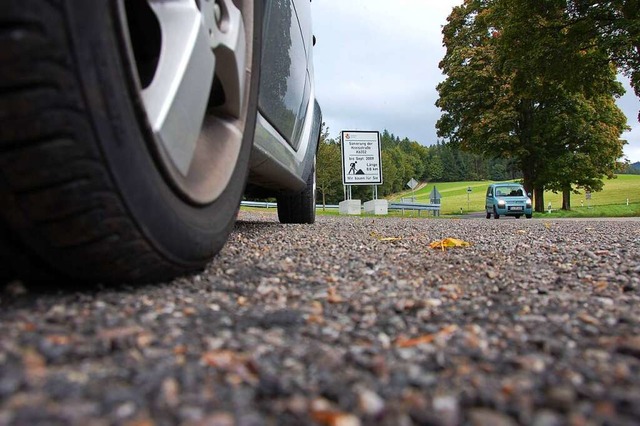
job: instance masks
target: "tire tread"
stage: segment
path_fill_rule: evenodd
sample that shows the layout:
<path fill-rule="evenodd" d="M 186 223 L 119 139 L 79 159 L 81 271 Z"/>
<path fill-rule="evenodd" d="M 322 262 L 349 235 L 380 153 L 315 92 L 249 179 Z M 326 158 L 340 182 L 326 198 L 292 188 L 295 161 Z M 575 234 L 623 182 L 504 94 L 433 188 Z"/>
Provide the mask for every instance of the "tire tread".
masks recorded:
<path fill-rule="evenodd" d="M 98 147 L 89 115 L 85 108 L 65 25 L 64 5 L 61 1 L 11 0 L 0 13 L 0 161 L 0 200 L 4 206 L 0 218 L 18 243 L 13 245 L 14 255 L 19 257 L 44 258 L 50 268 L 81 280 L 102 281 L 152 281 L 184 272 L 193 268 L 176 264 L 164 256 L 146 239 L 136 223 L 130 217 L 125 204 L 116 190 Z"/>

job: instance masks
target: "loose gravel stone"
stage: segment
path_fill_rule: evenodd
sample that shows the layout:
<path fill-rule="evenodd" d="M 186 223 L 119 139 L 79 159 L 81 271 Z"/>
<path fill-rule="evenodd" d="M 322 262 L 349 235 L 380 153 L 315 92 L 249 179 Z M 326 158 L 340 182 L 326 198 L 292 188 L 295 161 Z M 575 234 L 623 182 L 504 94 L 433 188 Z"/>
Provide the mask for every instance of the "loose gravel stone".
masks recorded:
<path fill-rule="evenodd" d="M 53 291 L 15 281 L 4 284 L 0 302 L 0 424 L 145 425 L 489 425 L 638 424 L 640 400 L 640 220 L 472 220 L 347 217 L 319 217 L 315 225 L 280 225 L 273 213 L 243 213 L 224 250 L 201 273 L 160 284 L 137 287 L 127 285 Z M 470 243 L 469 247 L 431 248 L 430 243 L 451 237 Z"/>

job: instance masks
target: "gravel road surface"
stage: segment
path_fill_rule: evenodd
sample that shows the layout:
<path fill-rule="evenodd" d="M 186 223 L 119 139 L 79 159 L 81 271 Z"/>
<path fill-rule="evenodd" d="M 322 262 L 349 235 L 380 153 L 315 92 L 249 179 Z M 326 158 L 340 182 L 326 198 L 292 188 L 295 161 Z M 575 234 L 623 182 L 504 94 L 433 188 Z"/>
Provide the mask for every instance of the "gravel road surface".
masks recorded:
<path fill-rule="evenodd" d="M 0 424 L 33 425 L 247 425 L 531 425 L 631 425 L 640 423 L 640 220 L 595 221 L 545 220 L 480 220 L 320 217 L 314 226 L 280 225 L 272 213 L 243 213 L 224 251 L 200 274 L 157 285 L 101 287 L 47 291 L 15 282 L 4 285 L 0 298 Z M 447 249 L 430 247 L 430 242 L 454 237 L 472 245 Z"/>

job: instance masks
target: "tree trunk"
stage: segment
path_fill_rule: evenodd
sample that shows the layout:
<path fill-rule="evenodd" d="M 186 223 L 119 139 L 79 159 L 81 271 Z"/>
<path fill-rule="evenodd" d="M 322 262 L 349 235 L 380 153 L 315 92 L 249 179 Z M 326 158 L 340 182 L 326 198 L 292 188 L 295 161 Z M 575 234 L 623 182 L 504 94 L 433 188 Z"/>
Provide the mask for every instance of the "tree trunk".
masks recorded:
<path fill-rule="evenodd" d="M 527 195 L 532 194 L 534 201 L 534 208 L 536 212 L 544 212 L 544 205 L 543 190 L 538 193 L 535 189 L 534 184 L 535 172 L 533 166 L 533 161 L 528 158 L 522 162 L 523 184 Z M 539 198 L 541 201 L 542 209 L 538 211 L 538 202 Z"/>
<path fill-rule="evenodd" d="M 571 210 L 570 195 L 571 197 L 571 188 L 566 186 L 563 190 L 562 210 L 567 210 L 567 211 Z"/>
<path fill-rule="evenodd" d="M 523 174 L 524 186 L 527 193 L 532 193 L 534 197 L 534 210 L 537 212 L 544 212 L 544 188 L 538 188 L 538 184 L 536 184 L 537 174 L 536 165 L 538 161 L 535 143 L 533 137 L 534 115 L 534 109 L 533 102 L 529 99 L 523 99 L 519 105 L 518 136 L 521 146 L 527 150 L 528 154 L 520 160 L 521 167 Z"/>
<path fill-rule="evenodd" d="M 535 211 L 541 213 L 545 212 L 544 197 L 544 188 L 535 187 L 534 190 L 534 195 Z"/>
<path fill-rule="evenodd" d="M 325 194 L 326 196 L 324 189 L 322 192 L 322 197 L 323 211 L 327 210 L 326 209 L 326 199 Z"/>

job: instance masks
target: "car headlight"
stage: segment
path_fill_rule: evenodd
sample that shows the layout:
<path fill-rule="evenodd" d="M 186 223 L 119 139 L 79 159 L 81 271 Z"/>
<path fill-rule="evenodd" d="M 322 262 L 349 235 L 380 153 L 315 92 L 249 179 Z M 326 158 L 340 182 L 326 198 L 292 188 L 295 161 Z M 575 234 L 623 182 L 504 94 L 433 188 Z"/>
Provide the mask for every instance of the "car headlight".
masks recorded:
<path fill-rule="evenodd" d="M 498 206 L 502 208 L 504 208 L 506 204 L 507 203 L 503 200 L 499 200 L 498 202 Z"/>
<path fill-rule="evenodd" d="M 531 207 L 532 206 L 532 202 L 531 199 L 527 199 L 526 203 L 527 207 Z"/>

